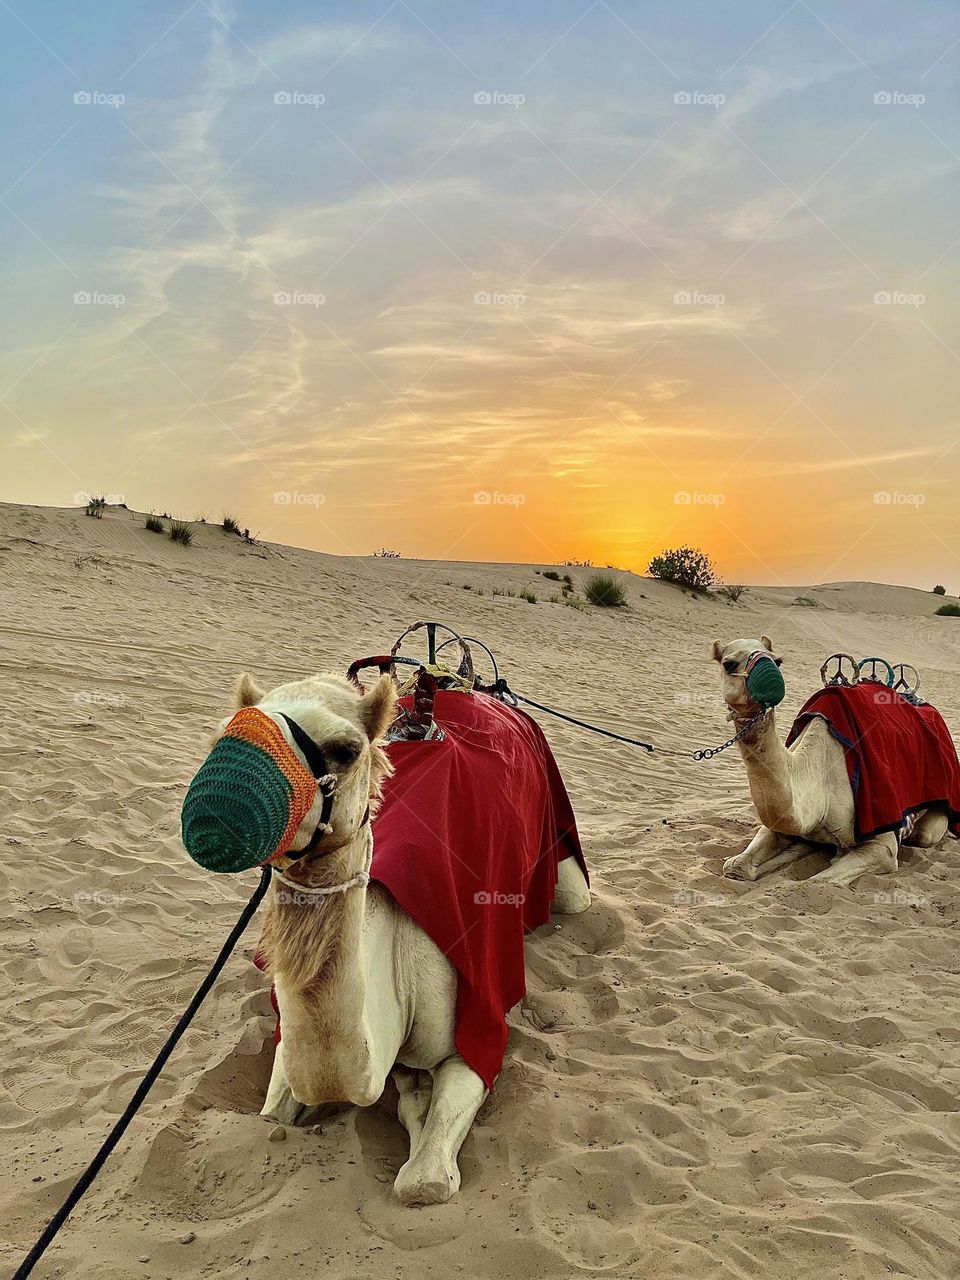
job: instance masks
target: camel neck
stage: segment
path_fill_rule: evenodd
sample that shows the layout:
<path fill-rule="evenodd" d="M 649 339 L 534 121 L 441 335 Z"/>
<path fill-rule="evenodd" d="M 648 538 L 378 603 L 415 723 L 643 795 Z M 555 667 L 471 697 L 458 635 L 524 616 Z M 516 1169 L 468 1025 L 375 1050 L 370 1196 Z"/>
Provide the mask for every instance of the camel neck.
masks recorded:
<path fill-rule="evenodd" d="M 739 741 L 737 745 L 747 770 L 751 794 L 762 823 L 775 830 L 783 823 L 791 809 L 792 793 L 789 752 L 781 741 L 777 732 L 775 712 L 771 710 L 759 723 L 756 728 Z"/>

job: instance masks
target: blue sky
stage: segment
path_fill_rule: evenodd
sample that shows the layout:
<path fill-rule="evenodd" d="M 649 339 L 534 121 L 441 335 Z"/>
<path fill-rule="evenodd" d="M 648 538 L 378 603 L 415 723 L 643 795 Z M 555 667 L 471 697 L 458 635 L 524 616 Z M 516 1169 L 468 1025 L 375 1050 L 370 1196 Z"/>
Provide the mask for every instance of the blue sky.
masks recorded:
<path fill-rule="evenodd" d="M 879 577 L 924 584 L 932 574 L 960 593 L 957 307 L 960 15 L 945 4 L 525 4 L 154 4 L 40 3 L 0 7 L 7 144 L 0 156 L 0 231 L 5 249 L 0 368 L 3 499 L 68 505 L 84 489 L 121 495 L 133 506 L 215 518 L 228 508 L 268 538 L 359 554 L 385 543 L 410 555 L 551 560 L 577 555 L 639 568 L 663 544 L 691 539 L 712 551 L 726 576 L 764 582 Z"/>

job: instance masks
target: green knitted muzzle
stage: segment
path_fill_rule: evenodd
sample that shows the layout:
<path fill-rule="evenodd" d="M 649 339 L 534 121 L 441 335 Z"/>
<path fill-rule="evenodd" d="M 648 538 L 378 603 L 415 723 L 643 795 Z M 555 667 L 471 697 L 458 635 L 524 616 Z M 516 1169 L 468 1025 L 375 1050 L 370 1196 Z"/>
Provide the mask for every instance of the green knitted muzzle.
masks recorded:
<path fill-rule="evenodd" d="M 235 715 L 191 783 L 182 807 L 182 839 L 189 856 L 206 869 L 220 874 L 250 869 L 286 852 L 316 797 L 318 784 L 291 749 L 277 723 L 255 708 L 245 708 Z"/>
<path fill-rule="evenodd" d="M 779 704 L 785 696 L 785 683 L 779 667 L 774 659 L 767 652 L 759 652 L 751 655 L 746 668 L 746 689 L 752 701 L 763 708 L 770 708 Z"/>

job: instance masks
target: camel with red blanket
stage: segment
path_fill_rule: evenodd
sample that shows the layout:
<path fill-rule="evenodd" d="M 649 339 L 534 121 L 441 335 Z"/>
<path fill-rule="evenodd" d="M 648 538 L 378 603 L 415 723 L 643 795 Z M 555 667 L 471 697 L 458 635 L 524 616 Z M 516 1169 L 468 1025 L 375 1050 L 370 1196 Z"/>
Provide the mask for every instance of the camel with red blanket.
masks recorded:
<path fill-rule="evenodd" d="M 745 731 L 738 742 L 761 827 L 744 851 L 724 861 L 723 875 L 752 881 L 788 865 L 810 852 L 811 844 L 834 847 L 837 856 L 814 880 L 846 886 L 867 872 L 892 873 L 897 869 L 900 843 L 926 848 L 938 845 L 949 829 L 960 835 L 960 763 L 948 730 L 939 713 L 929 705 L 918 706 L 876 682 L 820 689 L 802 708 L 785 743 L 780 740 L 772 707 L 759 719 L 760 707 L 746 687 L 757 661 L 779 663 L 768 636 L 713 643 L 712 656 L 721 666 L 723 696 L 736 730 Z"/>
<path fill-rule="evenodd" d="M 396 714 L 395 683 L 386 675 L 365 694 L 338 676 L 313 677 L 263 693 L 244 675 L 237 690 L 241 713 L 221 725 L 220 733 L 255 709 L 266 717 L 257 732 L 280 734 L 305 766 L 315 751 L 335 778 L 332 806 L 322 811 L 320 793 L 287 847 L 291 855 L 275 865 L 258 961 L 272 976 L 279 1023 L 274 1066 L 262 1115 L 293 1124 L 308 1107 L 341 1100 L 368 1107 L 379 1099 L 391 1073 L 399 1091 L 398 1116 L 410 1135 L 410 1155 L 395 1179 L 394 1192 L 405 1205 L 447 1201 L 460 1187 L 457 1154 L 500 1067 L 507 1038 L 505 1013 L 524 994 L 523 931 L 547 922 L 551 909 L 573 914 L 591 902 L 572 811 L 545 738 L 529 716 L 480 693 L 438 692 L 435 716 L 444 729 L 442 740 L 383 743 Z"/>

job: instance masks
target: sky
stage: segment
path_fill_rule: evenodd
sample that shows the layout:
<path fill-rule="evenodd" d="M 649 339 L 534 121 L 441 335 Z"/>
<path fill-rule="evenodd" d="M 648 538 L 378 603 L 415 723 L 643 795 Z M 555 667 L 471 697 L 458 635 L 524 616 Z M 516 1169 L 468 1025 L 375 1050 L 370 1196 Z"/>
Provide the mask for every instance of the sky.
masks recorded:
<path fill-rule="evenodd" d="M 959 320 L 960 14 L 952 3 L 656 0 L 462 4 L 450 0 L 264 5 L 242 0 L 3 1 L 0 5 L 0 91 L 7 136 L 0 154 L 0 500 L 68 506 L 95 492 L 135 508 L 215 521 L 228 511 L 262 538 L 351 555 L 386 547 L 411 557 L 553 563 L 572 558 L 642 571 L 653 553 L 686 542 L 705 549 L 726 581 L 788 584 L 868 578 L 960 592 Z"/>

